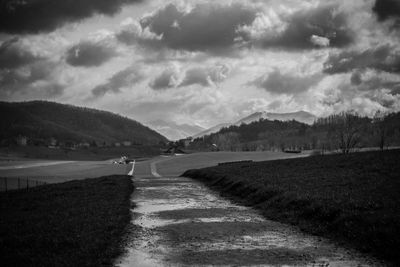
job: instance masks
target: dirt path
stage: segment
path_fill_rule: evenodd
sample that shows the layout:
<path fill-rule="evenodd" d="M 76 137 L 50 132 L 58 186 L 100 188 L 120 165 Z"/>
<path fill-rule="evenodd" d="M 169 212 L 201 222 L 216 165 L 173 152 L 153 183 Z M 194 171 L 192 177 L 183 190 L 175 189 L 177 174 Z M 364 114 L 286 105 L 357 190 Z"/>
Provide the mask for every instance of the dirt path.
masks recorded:
<path fill-rule="evenodd" d="M 133 210 L 132 233 L 131 240 L 126 254 L 116 262 L 116 266 L 186 266 L 190 265 L 203 266 L 213 265 L 236 266 L 248 266 L 252 265 L 261 266 L 381 266 L 378 262 L 354 251 L 350 251 L 339 247 L 322 238 L 304 234 L 292 227 L 265 219 L 252 209 L 234 204 L 211 191 L 201 184 L 191 179 L 178 177 L 163 177 L 157 173 L 156 163 L 151 163 L 149 167 L 139 166 L 139 175 L 134 180 L 136 188 L 131 200 L 138 206 Z M 140 170 L 145 168 L 148 174 Z M 156 175 L 151 176 L 150 172 Z"/>

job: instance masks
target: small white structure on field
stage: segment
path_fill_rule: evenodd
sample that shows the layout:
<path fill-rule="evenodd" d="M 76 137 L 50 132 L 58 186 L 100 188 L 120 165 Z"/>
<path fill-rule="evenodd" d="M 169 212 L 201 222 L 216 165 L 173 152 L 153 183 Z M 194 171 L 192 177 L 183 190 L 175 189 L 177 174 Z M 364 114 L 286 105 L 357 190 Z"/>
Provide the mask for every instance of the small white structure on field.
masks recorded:
<path fill-rule="evenodd" d="M 128 177 L 129 176 L 133 177 L 134 175 L 135 161 L 134 159 L 132 163 L 132 167 L 131 169 L 128 173 Z"/>

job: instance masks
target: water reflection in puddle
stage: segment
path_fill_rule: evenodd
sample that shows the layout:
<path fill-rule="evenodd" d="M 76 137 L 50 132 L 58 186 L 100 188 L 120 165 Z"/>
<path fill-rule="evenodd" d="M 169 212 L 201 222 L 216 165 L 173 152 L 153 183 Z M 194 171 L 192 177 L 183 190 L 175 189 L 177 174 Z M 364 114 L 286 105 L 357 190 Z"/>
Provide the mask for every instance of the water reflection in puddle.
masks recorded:
<path fill-rule="evenodd" d="M 273 255 L 293 251 L 304 254 L 303 261 L 295 261 L 290 264 L 268 264 L 268 260 L 261 266 L 380 266 L 381 264 L 355 252 L 340 248 L 330 243 L 324 239 L 302 233 L 292 227 L 275 222 L 267 220 L 255 211 L 247 207 L 236 205 L 214 193 L 201 184 L 190 179 L 182 178 L 141 178 L 135 180 L 136 188 L 131 200 L 137 205 L 133 211 L 132 224 L 140 227 L 139 238 L 132 240 L 127 252 L 115 265 L 120 266 L 154 266 L 199 265 L 197 261 L 202 259 L 203 255 L 211 255 L 216 251 L 227 254 L 226 259 L 218 260 L 225 265 L 251 265 L 251 259 L 245 257 L 264 252 L 268 255 Z M 235 263 L 230 255 L 238 250 L 244 257 L 236 257 Z M 253 227 L 252 231 L 246 230 L 247 224 Z"/>

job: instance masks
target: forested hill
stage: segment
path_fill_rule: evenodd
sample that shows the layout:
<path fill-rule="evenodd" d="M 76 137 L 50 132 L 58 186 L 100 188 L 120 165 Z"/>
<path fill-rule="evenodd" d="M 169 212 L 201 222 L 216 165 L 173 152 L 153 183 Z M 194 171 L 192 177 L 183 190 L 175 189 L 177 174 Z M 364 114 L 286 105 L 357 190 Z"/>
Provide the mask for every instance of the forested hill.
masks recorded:
<path fill-rule="evenodd" d="M 33 101 L 29 102 L 22 102 L 16 103 L 0 102 L 0 112 L 1 116 L 0 127 L 0 140 L 2 141 L 14 139 L 19 136 L 24 136 L 31 140 L 45 140 L 51 138 L 64 142 L 69 141 L 74 143 L 85 142 L 107 143 L 111 144 L 115 142 L 129 141 L 135 144 L 141 144 L 146 145 L 153 144 L 157 144 L 161 141 L 168 141 L 165 137 L 151 129 L 131 119 L 109 112 L 87 108 L 44 101 Z"/>
<path fill-rule="evenodd" d="M 198 138 L 194 139 L 191 145 L 192 149 L 202 150 L 211 148 L 221 150 L 241 151 L 256 150 L 314 149 L 331 150 L 339 149 L 346 152 L 351 148 L 400 146 L 400 112 L 396 113 L 377 113 L 373 118 L 363 117 L 351 112 L 334 114 L 325 118 L 319 118 L 311 125 L 295 121 L 273 121 L 266 119 L 260 119 L 249 124 L 233 125 L 229 127 L 223 128 L 218 132 Z"/>

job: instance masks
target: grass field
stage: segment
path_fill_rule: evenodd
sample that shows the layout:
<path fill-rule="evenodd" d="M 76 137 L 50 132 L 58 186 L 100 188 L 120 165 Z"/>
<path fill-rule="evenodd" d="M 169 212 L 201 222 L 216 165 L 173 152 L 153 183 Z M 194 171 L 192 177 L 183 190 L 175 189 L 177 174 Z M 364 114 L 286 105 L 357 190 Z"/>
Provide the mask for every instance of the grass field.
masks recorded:
<path fill-rule="evenodd" d="M 288 158 L 301 157 L 308 156 L 308 153 L 306 152 L 299 154 L 291 154 L 280 152 L 261 151 L 263 152 L 203 152 L 183 155 L 174 157 L 166 158 L 158 163 L 157 164 L 157 169 L 160 174 L 169 176 L 180 175 L 188 169 L 210 167 L 222 162 L 238 161 L 245 160 L 261 161 Z"/>
<path fill-rule="evenodd" d="M 118 175 L 124 175 L 128 173 L 128 165 L 111 164 L 111 161 L 77 161 L 74 162 L 44 166 L 23 168 L 14 168 L 10 165 L 8 169 L 0 169 L 0 177 L 16 178 L 20 177 L 23 179 L 27 178 L 32 180 L 36 180 L 48 183 L 57 183 L 86 178 L 96 178 L 101 176 Z M 27 165 L 32 164 L 28 161 L 15 161 L 12 165 Z M 34 164 L 40 164 L 42 161 L 34 161 Z"/>
<path fill-rule="evenodd" d="M 273 219 L 300 226 L 305 231 L 333 238 L 338 241 L 353 245 L 362 251 L 372 253 L 397 265 L 400 264 L 400 201 L 400 150 L 356 153 L 348 155 L 336 155 L 318 156 L 303 158 L 227 165 L 187 171 L 183 175 L 201 180 L 226 194 L 257 208 L 266 216 Z"/>
<path fill-rule="evenodd" d="M 4 147 L 0 148 L 0 157 L 5 159 L 10 158 L 25 158 L 40 159 L 63 160 L 104 160 L 121 157 L 121 155 L 125 155 L 131 158 L 153 157 L 160 154 L 160 148 L 157 146 L 144 146 L 136 145 L 138 146 L 126 147 L 92 147 L 85 149 L 70 150 L 62 149 L 53 149 L 45 147 L 33 146 L 24 146 Z"/>
<path fill-rule="evenodd" d="M 47 185 L 23 191 L 16 191 L 0 193 L 0 266 L 111 266 L 115 257 L 121 254 L 123 250 L 122 244 L 125 228 L 129 224 L 131 203 L 130 196 L 133 190 L 133 186 L 128 176 L 121 175 L 74 181 L 59 184 Z"/>

